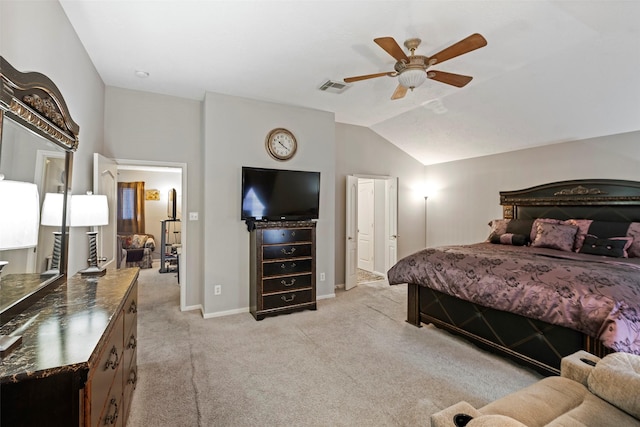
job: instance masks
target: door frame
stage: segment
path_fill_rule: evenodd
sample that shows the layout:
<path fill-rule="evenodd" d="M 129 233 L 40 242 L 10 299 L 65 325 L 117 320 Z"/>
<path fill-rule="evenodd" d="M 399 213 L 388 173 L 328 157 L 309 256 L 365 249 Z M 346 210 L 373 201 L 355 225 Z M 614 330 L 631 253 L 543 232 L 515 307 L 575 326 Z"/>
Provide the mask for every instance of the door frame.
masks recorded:
<path fill-rule="evenodd" d="M 180 225 L 181 233 L 181 244 L 182 262 L 188 261 L 188 217 L 189 213 L 187 208 L 188 204 L 187 167 L 186 163 L 158 161 L 123 159 L 114 159 L 119 166 L 138 167 L 142 169 L 146 167 L 152 168 L 155 167 L 163 168 L 164 167 L 181 169 L 181 182 L 182 197 L 181 204 L 182 220 Z M 188 269 L 184 267 L 179 269 L 180 297 L 180 310 L 185 311 L 188 309 L 186 305 L 186 285 L 188 282 Z"/>
<path fill-rule="evenodd" d="M 353 249 L 349 245 L 353 238 L 353 230 L 349 230 L 350 221 L 355 216 L 355 224 L 350 224 L 357 226 L 357 219 L 358 191 L 357 187 L 359 179 L 371 179 L 375 180 L 392 181 L 395 185 L 396 190 L 394 194 L 389 194 L 385 190 L 385 216 L 384 220 L 385 228 L 385 236 L 392 233 L 396 242 L 396 250 L 395 255 L 397 258 L 397 241 L 399 237 L 397 234 L 398 202 L 397 198 L 398 192 L 398 176 L 377 175 L 349 174 L 346 176 L 345 229 L 345 291 L 357 286 L 357 262 L 358 258 L 357 249 L 357 243 Z M 394 262 L 388 251 L 388 245 L 385 241 L 385 269 L 388 270 Z M 395 215 L 390 215 L 389 200 L 395 195 Z M 349 275 L 350 265 L 356 273 L 354 282 L 354 275 Z M 356 266 L 351 266 L 352 260 L 355 260 Z M 351 188 L 355 184 L 355 189 Z M 356 252 L 350 254 L 350 248 L 352 252 Z"/>

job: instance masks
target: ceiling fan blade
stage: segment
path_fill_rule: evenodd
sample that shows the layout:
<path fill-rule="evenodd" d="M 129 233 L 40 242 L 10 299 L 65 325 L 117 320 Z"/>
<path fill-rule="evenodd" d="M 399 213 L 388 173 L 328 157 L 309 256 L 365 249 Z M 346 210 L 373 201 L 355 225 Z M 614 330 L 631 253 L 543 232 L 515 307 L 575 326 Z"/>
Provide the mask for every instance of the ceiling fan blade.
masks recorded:
<path fill-rule="evenodd" d="M 395 40 L 391 37 L 383 37 L 374 39 L 374 42 L 377 44 L 398 61 L 404 60 L 404 61 L 408 62 L 409 60 L 407 56 L 402 49 Z"/>
<path fill-rule="evenodd" d="M 475 33 L 460 41 L 429 57 L 429 62 L 431 65 L 435 64 L 439 64 L 445 61 L 485 46 L 487 45 L 487 41 L 482 35 Z"/>
<path fill-rule="evenodd" d="M 353 77 L 349 77 L 344 79 L 344 82 L 349 83 L 368 79 L 380 77 L 390 75 L 390 72 L 381 72 L 383 73 L 378 73 L 374 74 L 357 76 Z"/>
<path fill-rule="evenodd" d="M 391 98 L 391 100 L 399 99 L 404 97 L 406 94 L 408 89 L 405 87 L 401 85 L 398 85 Z"/>
<path fill-rule="evenodd" d="M 427 73 L 427 77 L 434 80 L 451 85 L 458 87 L 463 87 L 469 83 L 474 77 L 451 73 L 433 70 L 429 70 Z"/>

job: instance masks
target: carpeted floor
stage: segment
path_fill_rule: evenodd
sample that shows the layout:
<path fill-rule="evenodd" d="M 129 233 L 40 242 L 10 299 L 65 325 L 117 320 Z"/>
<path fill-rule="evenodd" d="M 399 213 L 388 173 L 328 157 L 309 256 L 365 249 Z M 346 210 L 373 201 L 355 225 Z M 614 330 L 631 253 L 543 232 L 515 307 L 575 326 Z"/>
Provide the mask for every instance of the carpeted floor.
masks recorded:
<path fill-rule="evenodd" d="M 159 274 L 155 268 L 141 271 L 139 282 L 138 351 L 139 381 L 134 394 L 128 426 L 428 426 L 430 414 L 461 400 L 480 406 L 501 396 L 535 382 L 538 375 L 475 347 L 431 326 L 417 328 L 405 322 L 406 287 L 377 282 L 347 291 L 337 289 L 336 298 L 318 301 L 318 309 L 274 317 L 258 322 L 248 313 L 203 320 L 200 312 L 179 312 L 179 288 L 174 274 Z"/>

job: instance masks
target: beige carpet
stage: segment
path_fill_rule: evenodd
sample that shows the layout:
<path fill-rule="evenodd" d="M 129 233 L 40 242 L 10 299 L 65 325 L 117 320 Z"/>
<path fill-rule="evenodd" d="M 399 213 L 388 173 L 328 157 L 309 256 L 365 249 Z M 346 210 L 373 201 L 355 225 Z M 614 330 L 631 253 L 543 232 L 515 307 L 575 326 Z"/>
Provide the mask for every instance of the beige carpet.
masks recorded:
<path fill-rule="evenodd" d="M 337 291 L 336 298 L 318 301 L 318 311 L 307 311 L 274 317 L 258 322 L 248 313 L 204 320 L 198 312 L 179 312 L 179 288 L 174 274 L 159 274 L 155 268 L 141 271 L 139 283 L 138 351 L 139 381 L 135 391 L 128 426 L 428 426 L 430 414 L 461 400 L 480 406 L 503 395 L 531 384 L 539 378 L 537 374 L 480 350 L 465 342 L 431 326 L 417 328 L 405 322 L 406 286 L 388 286 L 385 282 L 361 286 L 349 291 Z"/>

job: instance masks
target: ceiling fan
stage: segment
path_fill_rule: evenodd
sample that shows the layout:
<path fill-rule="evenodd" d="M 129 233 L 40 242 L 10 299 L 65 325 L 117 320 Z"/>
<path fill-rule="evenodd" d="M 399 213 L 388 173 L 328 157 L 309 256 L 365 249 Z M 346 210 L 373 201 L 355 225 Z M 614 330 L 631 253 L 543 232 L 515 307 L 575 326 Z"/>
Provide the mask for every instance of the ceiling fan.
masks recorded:
<path fill-rule="evenodd" d="M 429 69 L 430 67 L 487 45 L 487 41 L 482 35 L 475 33 L 429 57 L 420 55 L 415 55 L 415 51 L 422 41 L 418 38 L 405 40 L 404 45 L 410 52 L 410 56 L 406 55 L 402 49 L 392 37 L 383 37 L 374 39 L 374 42 L 392 56 L 397 61 L 394 67 L 395 71 L 344 78 L 344 82 L 348 83 L 385 76 L 398 77 L 398 85 L 391 98 L 392 100 L 404 97 L 408 89 L 412 90 L 422 84 L 427 78 L 458 87 L 463 87 L 471 81 L 473 77 Z"/>

